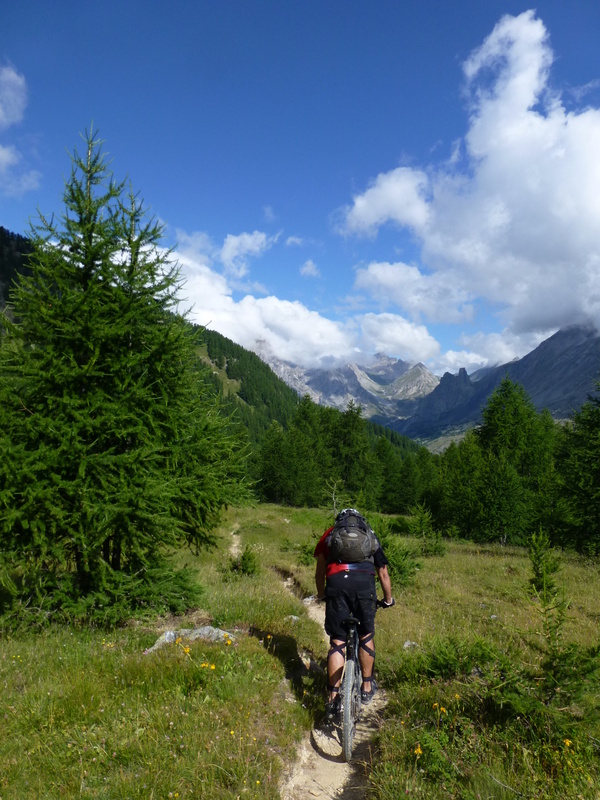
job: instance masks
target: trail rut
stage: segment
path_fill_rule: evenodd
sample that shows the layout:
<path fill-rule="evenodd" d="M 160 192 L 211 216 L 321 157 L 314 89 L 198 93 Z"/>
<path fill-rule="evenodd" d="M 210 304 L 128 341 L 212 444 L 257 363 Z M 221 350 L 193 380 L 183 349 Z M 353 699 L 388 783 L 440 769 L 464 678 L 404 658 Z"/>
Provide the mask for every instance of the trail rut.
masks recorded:
<path fill-rule="evenodd" d="M 364 800 L 368 783 L 368 776 L 374 751 L 373 741 L 382 719 L 382 712 L 387 703 L 385 692 L 380 688 L 370 704 L 362 709 L 360 720 L 356 730 L 353 759 L 350 764 L 343 760 L 342 749 L 335 726 L 325 725 L 313 729 L 305 735 L 299 747 L 295 762 L 286 768 L 280 784 L 280 800 L 306 800 L 310 798 L 345 800 Z M 302 599 L 309 616 L 322 627 L 324 639 L 328 641 L 324 631 L 325 611 L 324 605 L 318 602 L 314 596 Z M 234 556 L 241 552 L 241 541 L 237 524 L 231 532 L 230 554 Z M 299 594 L 293 578 L 283 576 L 284 585 L 292 594 Z"/>
<path fill-rule="evenodd" d="M 356 800 L 364 800 L 368 783 L 368 774 L 374 751 L 373 740 L 380 723 L 382 711 L 386 704 L 385 693 L 380 689 L 369 706 L 363 707 L 355 738 L 355 752 L 351 764 L 344 762 L 341 745 L 334 726 L 324 725 L 306 734 L 299 748 L 296 761 L 286 770 L 280 786 L 281 800 L 305 800 L 309 798 Z M 324 606 L 313 598 L 306 598 L 304 602 L 309 616 L 319 624 L 324 626 Z"/>

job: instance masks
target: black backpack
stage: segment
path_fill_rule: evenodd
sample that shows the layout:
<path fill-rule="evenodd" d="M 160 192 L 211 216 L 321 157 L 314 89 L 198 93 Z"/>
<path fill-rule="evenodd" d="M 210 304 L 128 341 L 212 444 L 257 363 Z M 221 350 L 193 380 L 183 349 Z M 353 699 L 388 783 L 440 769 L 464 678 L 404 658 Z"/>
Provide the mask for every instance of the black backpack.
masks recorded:
<path fill-rule="evenodd" d="M 364 517 L 354 509 L 345 509 L 338 514 L 332 530 L 327 539 L 331 559 L 340 563 L 357 563 L 372 558 L 379 545 L 373 531 Z"/>

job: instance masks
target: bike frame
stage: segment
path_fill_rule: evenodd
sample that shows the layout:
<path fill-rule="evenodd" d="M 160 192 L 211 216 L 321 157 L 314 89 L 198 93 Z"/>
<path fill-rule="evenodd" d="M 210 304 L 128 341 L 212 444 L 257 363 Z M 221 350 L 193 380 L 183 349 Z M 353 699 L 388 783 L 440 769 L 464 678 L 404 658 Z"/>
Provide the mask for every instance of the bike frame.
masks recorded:
<path fill-rule="evenodd" d="M 359 648 L 358 621 L 353 617 L 348 617 L 343 624 L 347 631 L 345 659 L 340 688 L 342 727 L 342 750 L 345 761 L 349 761 L 352 755 L 354 736 L 361 709 L 361 696 L 362 674 L 359 658 Z"/>
<path fill-rule="evenodd" d="M 355 617 L 351 616 L 344 620 L 343 625 L 346 630 L 346 647 L 345 658 L 340 687 L 342 727 L 342 745 L 344 760 L 349 761 L 352 755 L 354 736 L 361 709 L 362 670 L 360 665 L 359 652 L 360 642 L 358 632 L 358 621 Z M 383 600 L 376 599 L 376 612 L 383 604 Z"/>

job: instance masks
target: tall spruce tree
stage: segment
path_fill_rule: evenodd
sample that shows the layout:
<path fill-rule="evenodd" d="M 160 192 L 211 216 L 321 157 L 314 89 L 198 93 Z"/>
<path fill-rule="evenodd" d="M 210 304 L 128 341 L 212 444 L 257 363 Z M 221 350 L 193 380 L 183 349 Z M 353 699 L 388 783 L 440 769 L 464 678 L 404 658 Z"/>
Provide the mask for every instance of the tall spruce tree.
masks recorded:
<path fill-rule="evenodd" d="M 562 494 L 569 511 L 570 525 L 568 543 L 585 552 L 596 554 L 600 553 L 600 394 L 591 397 L 574 416 L 572 422 L 566 427 L 565 431 L 560 469 L 562 480 Z M 596 382 L 597 389 L 600 393 L 600 382 Z"/>
<path fill-rule="evenodd" d="M 532 532 L 542 523 L 551 524 L 556 515 L 555 496 L 554 458 L 556 445 L 556 427 L 547 412 L 538 413 L 523 387 L 506 377 L 489 399 L 482 412 L 483 424 L 477 431 L 468 434 L 460 445 L 449 448 L 442 458 L 443 476 L 438 525 L 457 528 L 461 534 L 477 541 L 502 541 L 514 544 L 525 544 Z"/>
<path fill-rule="evenodd" d="M 99 593 L 106 604 L 125 587 L 135 606 L 137 590 L 147 597 L 148 581 L 174 574 L 168 567 L 167 549 L 184 541 L 200 546 L 208 541 L 222 506 L 244 497 L 244 444 L 209 393 L 197 358 L 191 326 L 175 313 L 180 279 L 169 253 L 159 247 L 163 229 L 147 216 L 139 199 L 112 178 L 98 134 L 85 134 L 85 153 L 72 155 L 72 170 L 63 194 L 65 213 L 58 219 L 42 217 L 32 231 L 31 275 L 23 278 L 10 299 L 14 321 L 3 317 L 4 334 L 0 351 L 0 403 L 2 418 L 0 441 L 0 548 L 11 563 L 14 590 L 51 605 L 53 594 L 87 598 Z"/>
<path fill-rule="evenodd" d="M 294 489 L 293 460 L 290 456 L 290 446 L 287 436 L 279 422 L 273 421 L 263 438 L 256 459 L 257 463 L 258 489 L 261 499 L 267 502 L 283 504 L 292 504 L 294 497 Z"/>
<path fill-rule="evenodd" d="M 327 478 L 330 474 L 330 457 L 324 440 L 323 423 L 325 412 L 306 395 L 299 403 L 288 434 L 289 453 L 288 478 L 291 494 L 291 504 L 299 506 L 316 506 L 322 503 L 326 497 Z"/>
<path fill-rule="evenodd" d="M 362 407 L 351 400 L 337 420 L 335 431 L 335 439 L 332 443 L 336 456 L 334 470 L 335 476 L 341 478 L 346 492 L 358 508 L 370 510 L 375 508 L 380 487 L 380 480 L 375 461 L 375 455 L 367 434 L 367 424 L 362 415 Z"/>

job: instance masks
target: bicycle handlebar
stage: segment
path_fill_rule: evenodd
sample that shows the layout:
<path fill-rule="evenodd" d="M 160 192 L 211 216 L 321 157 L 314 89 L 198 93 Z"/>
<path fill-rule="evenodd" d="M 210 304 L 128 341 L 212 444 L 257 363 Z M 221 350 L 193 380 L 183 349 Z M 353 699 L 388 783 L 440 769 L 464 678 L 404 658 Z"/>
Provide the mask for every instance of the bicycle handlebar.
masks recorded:
<path fill-rule="evenodd" d="M 395 603 L 394 597 L 389 604 L 383 599 L 377 599 L 376 606 L 379 608 L 387 609 L 393 607 Z M 316 602 L 326 602 L 326 596 L 321 597 L 315 595 Z"/>

